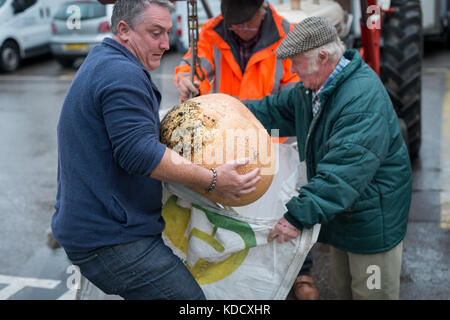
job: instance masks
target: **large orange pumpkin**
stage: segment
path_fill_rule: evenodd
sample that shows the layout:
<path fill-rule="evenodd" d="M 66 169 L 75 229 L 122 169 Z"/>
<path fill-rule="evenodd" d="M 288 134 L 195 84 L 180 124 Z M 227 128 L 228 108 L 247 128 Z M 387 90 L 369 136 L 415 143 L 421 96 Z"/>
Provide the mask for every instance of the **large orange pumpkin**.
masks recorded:
<path fill-rule="evenodd" d="M 161 123 L 161 141 L 169 147 L 192 162 L 207 168 L 216 168 L 230 160 L 249 158 L 249 163 L 237 169 L 240 174 L 248 173 L 257 167 L 261 168 L 260 173 L 262 179 L 256 184 L 256 191 L 249 194 L 240 196 L 240 201 L 225 199 L 213 191 L 208 194 L 202 187 L 193 189 L 213 201 L 226 206 L 244 206 L 257 200 L 266 192 L 272 182 L 275 171 L 275 153 L 271 138 L 260 122 L 256 118 L 240 101 L 233 97 L 225 94 L 216 93 L 193 98 L 177 105 L 167 113 Z"/>

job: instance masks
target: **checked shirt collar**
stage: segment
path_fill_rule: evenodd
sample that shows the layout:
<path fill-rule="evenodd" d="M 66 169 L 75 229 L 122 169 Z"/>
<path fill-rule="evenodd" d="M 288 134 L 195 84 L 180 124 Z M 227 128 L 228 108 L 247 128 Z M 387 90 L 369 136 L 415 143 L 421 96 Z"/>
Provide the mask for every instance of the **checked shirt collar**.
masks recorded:
<path fill-rule="evenodd" d="M 319 94 L 344 68 L 344 67 L 350 63 L 350 60 L 346 59 L 343 55 L 336 67 L 326 81 L 318 91 L 312 95 L 312 112 L 314 117 L 317 113 L 321 105 Z"/>

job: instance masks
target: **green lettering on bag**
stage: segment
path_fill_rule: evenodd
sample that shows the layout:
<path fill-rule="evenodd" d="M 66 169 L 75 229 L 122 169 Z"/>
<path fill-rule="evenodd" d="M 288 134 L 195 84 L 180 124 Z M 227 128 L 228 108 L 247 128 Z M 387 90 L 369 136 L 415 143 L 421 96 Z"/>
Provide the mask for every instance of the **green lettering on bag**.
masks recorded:
<path fill-rule="evenodd" d="M 193 207 L 204 212 L 211 223 L 218 228 L 222 228 L 236 233 L 243 239 L 246 248 L 255 247 L 257 244 L 255 235 L 253 230 L 249 224 L 244 222 L 233 219 L 233 218 L 218 214 L 205 209 L 197 205 L 193 204 Z"/>

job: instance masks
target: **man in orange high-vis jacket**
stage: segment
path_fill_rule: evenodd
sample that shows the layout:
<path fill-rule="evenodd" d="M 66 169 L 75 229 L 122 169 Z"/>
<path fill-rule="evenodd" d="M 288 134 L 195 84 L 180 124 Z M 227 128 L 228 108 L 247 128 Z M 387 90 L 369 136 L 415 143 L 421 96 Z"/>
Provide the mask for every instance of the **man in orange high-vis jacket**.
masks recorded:
<path fill-rule="evenodd" d="M 197 79 L 192 83 L 190 79 L 190 49 L 185 55 L 181 64 L 175 68 L 175 83 L 177 87 L 179 96 L 182 101 L 188 99 L 191 92 L 195 95 L 219 92 L 229 94 L 241 100 L 260 99 L 267 95 L 277 93 L 282 89 L 291 87 L 299 81 L 299 77 L 291 71 L 291 60 L 278 60 L 275 55 L 275 51 L 292 27 L 289 22 L 275 12 L 274 8 L 262 0 L 243 1 L 229 0 L 223 0 L 221 6 L 222 14 L 206 22 L 199 35 L 198 48 L 198 55 L 201 70 L 197 70 L 198 75 L 204 75 L 204 79 Z"/>
<path fill-rule="evenodd" d="M 181 64 L 175 68 L 175 82 L 181 102 L 189 99 L 191 94 L 195 95 L 219 92 L 229 94 L 241 100 L 247 100 L 260 99 L 267 95 L 278 93 L 282 89 L 292 87 L 301 80 L 296 74 L 291 72 L 291 59 L 279 60 L 275 55 L 276 50 L 289 31 L 293 28 L 288 21 L 276 13 L 273 7 L 262 0 L 222 0 L 221 7 L 222 14 L 215 18 L 207 21 L 200 31 L 198 45 L 198 55 L 201 70 L 197 70 L 197 75 L 203 75 L 204 79 L 195 78 L 194 84 L 190 79 L 191 69 L 189 63 L 191 56 L 191 51 L 187 52 Z M 318 294 L 310 274 L 310 269 L 312 265 L 312 256 L 309 254 L 294 285 L 294 291 L 297 299 L 318 299 Z M 288 138 L 284 137 L 279 139 L 273 138 L 274 142 L 283 142 Z"/>

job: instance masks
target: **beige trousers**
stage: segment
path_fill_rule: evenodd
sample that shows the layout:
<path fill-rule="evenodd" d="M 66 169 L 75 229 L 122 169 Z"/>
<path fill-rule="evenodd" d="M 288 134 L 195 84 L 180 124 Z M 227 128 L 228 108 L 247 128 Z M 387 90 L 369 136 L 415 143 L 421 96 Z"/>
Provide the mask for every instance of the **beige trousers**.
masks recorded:
<path fill-rule="evenodd" d="M 340 250 L 334 247 L 330 246 L 330 257 L 331 277 L 335 287 L 337 295 L 339 299 L 351 299 L 360 300 L 379 299 L 394 300 L 399 299 L 400 278 L 402 255 L 402 241 L 396 246 L 389 251 L 373 254 L 357 254 Z"/>

